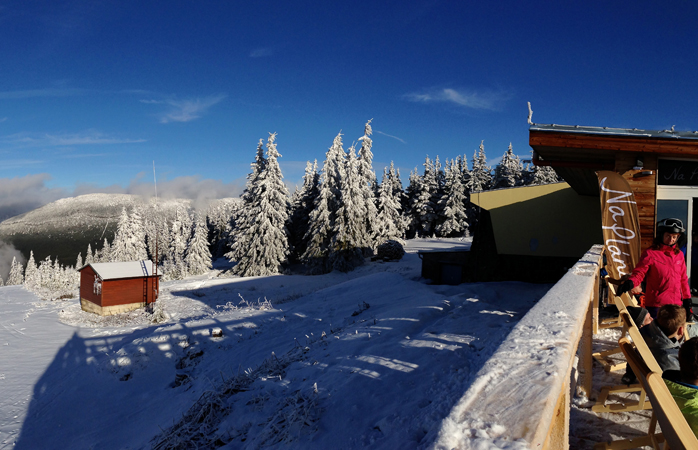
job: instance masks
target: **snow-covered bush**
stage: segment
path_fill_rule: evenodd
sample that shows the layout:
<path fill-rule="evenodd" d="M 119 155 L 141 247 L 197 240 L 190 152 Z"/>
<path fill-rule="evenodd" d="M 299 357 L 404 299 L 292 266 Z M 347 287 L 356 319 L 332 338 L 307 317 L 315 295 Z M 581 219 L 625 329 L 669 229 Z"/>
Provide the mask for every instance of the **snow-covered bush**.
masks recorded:
<path fill-rule="evenodd" d="M 379 259 L 390 260 L 399 260 L 404 256 L 405 252 L 402 244 L 397 241 L 393 240 L 389 240 L 377 246 L 377 256 Z"/>

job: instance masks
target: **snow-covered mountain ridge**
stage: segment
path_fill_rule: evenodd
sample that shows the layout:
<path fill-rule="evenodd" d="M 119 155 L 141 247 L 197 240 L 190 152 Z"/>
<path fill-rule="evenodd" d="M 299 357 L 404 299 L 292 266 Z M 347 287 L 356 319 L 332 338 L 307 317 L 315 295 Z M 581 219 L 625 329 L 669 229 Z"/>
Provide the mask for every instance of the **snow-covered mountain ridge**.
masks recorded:
<path fill-rule="evenodd" d="M 96 193 L 61 199 L 36 209 L 0 222 L 0 240 L 13 245 L 27 258 L 31 250 L 38 261 L 48 256 L 57 257 L 64 263 L 72 263 L 81 251 L 84 257 L 88 243 L 94 248 L 101 247 L 104 238 L 112 240 L 122 208 L 130 209 L 137 205 L 151 209 L 155 204 L 155 198 L 147 199 L 137 195 Z M 192 209 L 192 201 L 187 199 L 157 199 L 158 211 L 169 219 L 178 208 Z M 236 201 L 238 199 L 222 199 L 211 203 Z"/>

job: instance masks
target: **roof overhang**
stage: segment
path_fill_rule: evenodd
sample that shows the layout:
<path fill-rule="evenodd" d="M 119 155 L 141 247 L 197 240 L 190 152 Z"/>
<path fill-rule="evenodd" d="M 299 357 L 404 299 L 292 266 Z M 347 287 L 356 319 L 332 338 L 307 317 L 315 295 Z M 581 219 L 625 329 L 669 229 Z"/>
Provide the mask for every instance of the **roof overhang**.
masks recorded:
<path fill-rule="evenodd" d="M 536 165 L 553 167 L 558 174 L 580 195 L 598 195 L 597 170 L 615 170 L 616 154 L 625 153 L 640 156 L 647 154 L 675 157 L 691 157 L 698 158 L 698 132 L 681 132 L 670 130 L 657 131 L 600 127 L 591 127 L 533 124 L 529 130 L 529 145 L 535 150 L 533 161 Z"/>

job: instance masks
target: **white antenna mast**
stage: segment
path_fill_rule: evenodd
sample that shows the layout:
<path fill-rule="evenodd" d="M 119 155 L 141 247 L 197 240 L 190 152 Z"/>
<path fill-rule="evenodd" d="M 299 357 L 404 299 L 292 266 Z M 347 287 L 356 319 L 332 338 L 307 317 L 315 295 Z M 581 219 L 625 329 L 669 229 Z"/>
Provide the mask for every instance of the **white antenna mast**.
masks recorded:
<path fill-rule="evenodd" d="M 158 264 L 158 261 L 159 227 L 157 222 L 158 218 L 158 210 L 157 208 L 158 204 L 157 185 L 155 168 L 155 164 L 153 159 L 153 173 L 154 177 L 155 197 L 156 224 L 155 226 L 156 230 L 155 256 L 154 273 L 155 277 L 153 281 L 154 285 L 154 300 L 158 299 L 159 289 Z"/>

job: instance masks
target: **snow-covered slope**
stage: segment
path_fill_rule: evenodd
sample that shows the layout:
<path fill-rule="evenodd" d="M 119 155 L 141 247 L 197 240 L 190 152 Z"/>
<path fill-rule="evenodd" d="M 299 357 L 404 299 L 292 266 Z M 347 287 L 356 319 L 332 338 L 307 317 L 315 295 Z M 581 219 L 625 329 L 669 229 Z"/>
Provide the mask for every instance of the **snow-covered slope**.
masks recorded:
<path fill-rule="evenodd" d="M 242 448 L 423 448 L 433 441 L 442 421 L 472 381 L 474 375 L 528 310 L 550 286 L 519 283 L 479 283 L 456 286 L 431 286 L 419 277 L 421 260 L 408 246 L 409 253 L 398 263 L 371 263 L 347 274 L 333 272 L 322 276 L 280 276 L 253 278 L 211 278 L 212 274 L 164 284 L 159 304 L 170 319 L 153 325 L 142 312 L 105 320 L 81 311 L 75 301 L 44 303 L 17 287 L 0 288 L 0 348 L 7 350 L 0 353 L 0 448 L 82 448 L 127 449 L 174 446 L 180 438 L 201 447 Z M 212 337 L 213 328 L 222 328 L 223 337 Z M 430 240 L 417 240 L 416 244 L 428 249 Z M 452 245 L 469 245 L 454 239 Z M 449 241 L 433 240 L 435 246 Z"/>

